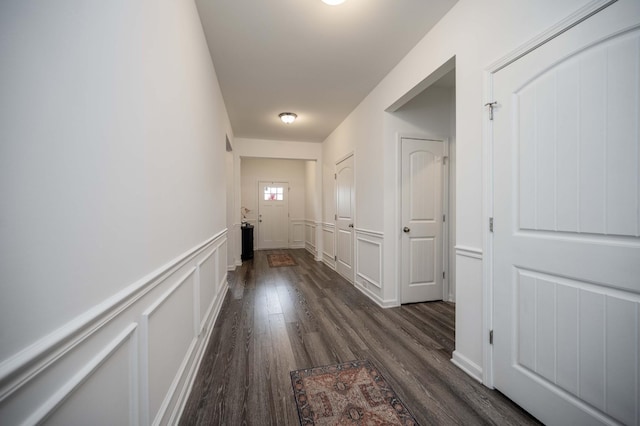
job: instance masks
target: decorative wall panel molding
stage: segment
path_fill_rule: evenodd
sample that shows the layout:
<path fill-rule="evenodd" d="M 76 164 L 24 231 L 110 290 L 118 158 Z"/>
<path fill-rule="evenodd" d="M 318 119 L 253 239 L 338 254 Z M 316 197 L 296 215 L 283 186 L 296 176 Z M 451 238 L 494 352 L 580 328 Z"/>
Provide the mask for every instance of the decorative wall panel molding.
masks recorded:
<path fill-rule="evenodd" d="M 384 234 L 383 232 L 370 230 L 365 229 L 361 228 L 355 228 L 356 233 L 360 235 L 367 235 L 373 237 L 379 238 L 383 238 Z"/>
<path fill-rule="evenodd" d="M 316 238 L 316 222 L 311 220 L 305 220 L 304 226 L 305 226 L 305 249 L 315 256 L 317 255 Z"/>
<path fill-rule="evenodd" d="M 290 237 L 289 248 L 305 248 L 305 219 L 290 219 Z"/>
<path fill-rule="evenodd" d="M 355 268 L 356 272 L 355 281 L 355 286 L 364 294 L 380 306 L 386 308 L 400 305 L 397 299 L 386 299 L 382 298 L 383 280 L 384 233 L 357 228 L 355 230 Z"/>
<path fill-rule="evenodd" d="M 383 247 L 382 238 L 376 241 L 370 234 L 366 234 L 356 231 L 356 277 L 369 283 L 380 289 L 382 288 L 382 279 L 383 275 L 382 270 Z"/>
<path fill-rule="evenodd" d="M 80 424 L 88 418 L 96 416 L 104 419 L 106 415 L 116 421 L 115 415 L 119 415 L 124 422 L 137 422 L 136 416 L 138 404 L 138 396 L 135 392 L 136 387 L 137 373 L 136 369 L 130 364 L 131 354 L 135 354 L 135 332 L 138 324 L 130 324 L 114 339 L 109 343 L 50 397 L 47 401 L 35 410 L 32 415 L 27 418 L 24 424 L 37 424 L 46 420 L 50 421 L 63 416 L 59 409 L 64 405 L 69 406 L 79 405 L 78 399 L 82 400 L 83 405 L 78 407 L 66 416 L 67 424 Z M 117 364 L 120 368 L 110 368 L 112 382 L 116 382 L 123 392 L 119 395 L 115 395 L 124 405 L 120 407 L 109 407 L 108 401 L 116 399 L 107 395 L 115 389 L 96 388 L 91 381 L 99 370 L 104 368 L 109 361 L 114 361 L 117 354 L 121 354 L 124 362 Z M 69 422 L 70 416 L 78 420 L 75 422 Z M 90 416 L 83 418 L 83 412 Z M 130 410 L 123 410 L 127 405 Z M 83 397 L 75 398 L 84 393 Z M 104 416 L 99 415 L 104 412 Z"/>
<path fill-rule="evenodd" d="M 223 230 L 94 307 L 14 356 L 0 364 L 0 424 L 35 424 L 46 419 L 61 424 L 78 424 L 102 410 L 114 424 L 149 424 L 154 420 L 171 423 L 178 419 L 187 397 L 191 384 L 227 290 L 227 233 Z M 149 400 L 154 402 L 148 412 Z"/>
<path fill-rule="evenodd" d="M 335 227 L 333 223 L 322 223 L 322 250 L 323 248 L 322 258 L 323 262 L 333 269 L 337 268 L 336 267 L 335 256 Z"/>

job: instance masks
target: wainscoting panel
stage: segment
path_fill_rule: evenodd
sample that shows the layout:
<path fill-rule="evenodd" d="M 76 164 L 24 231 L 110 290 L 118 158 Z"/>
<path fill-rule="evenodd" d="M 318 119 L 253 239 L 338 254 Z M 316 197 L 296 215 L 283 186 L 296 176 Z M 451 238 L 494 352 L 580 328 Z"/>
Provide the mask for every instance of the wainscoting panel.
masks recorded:
<path fill-rule="evenodd" d="M 368 283 L 380 288 L 382 287 L 381 283 L 382 271 L 382 239 L 377 240 L 369 236 L 362 236 L 357 233 L 356 237 L 357 269 L 356 274 L 362 283 Z"/>
<path fill-rule="evenodd" d="M 315 256 L 317 254 L 316 239 L 316 222 L 309 220 L 305 220 L 304 226 L 305 226 L 305 249 Z"/>
<path fill-rule="evenodd" d="M 290 219 L 290 237 L 289 248 L 305 248 L 305 219 Z"/>
<path fill-rule="evenodd" d="M 355 266 L 356 270 L 355 285 L 359 290 L 379 305 L 383 307 L 389 307 L 398 305 L 396 300 L 386 300 L 382 298 L 383 278 L 383 261 L 384 249 L 383 251 L 384 236 L 382 232 L 356 228 L 355 231 Z"/>
<path fill-rule="evenodd" d="M 228 242 L 225 240 L 220 242 L 220 243 L 216 250 L 217 254 L 217 262 L 216 269 L 217 273 L 216 290 L 218 293 L 222 288 L 222 287 L 226 282 L 227 276 L 227 272 L 223 266 L 227 264 L 227 246 Z M 209 301 L 212 299 L 208 299 Z"/>
<path fill-rule="evenodd" d="M 137 378 L 134 364 L 137 342 L 131 338 L 136 326 L 132 324 L 117 338 L 101 351 L 89 364 L 84 366 L 40 411 L 49 413 L 46 419 L 47 425 L 75 425 L 86 424 L 89 418 L 92 424 L 97 424 L 108 419 L 109 424 L 126 424 L 136 422 L 137 408 L 138 401 L 135 386 Z"/>
<path fill-rule="evenodd" d="M 174 424 L 179 418 L 227 290 L 227 238 L 224 230 L 137 281 L 7 360 L 0 363 L 0 424 L 86 424 L 88 418 L 91 424 L 146 425 L 153 423 Z"/>
<path fill-rule="evenodd" d="M 205 320 L 210 301 L 212 300 L 216 292 L 217 283 L 216 270 L 216 250 L 212 250 L 201 260 L 197 264 L 198 282 L 198 286 L 195 287 L 194 298 L 197 302 L 198 311 L 195 316 L 197 320 L 198 328 L 198 335 L 202 331 L 205 325 Z"/>
<path fill-rule="evenodd" d="M 331 223 L 322 223 L 322 234 L 323 242 L 322 248 L 323 254 L 322 258 L 323 262 L 333 269 L 335 269 L 336 265 L 335 260 L 335 225 Z"/>
<path fill-rule="evenodd" d="M 457 345 L 452 357 L 452 362 L 472 377 L 482 383 L 483 378 L 483 357 L 484 339 L 488 336 L 488 332 L 485 328 L 485 319 L 481 304 L 477 302 L 483 298 L 483 253 L 481 249 L 473 247 L 457 245 L 455 249 L 456 253 L 456 279 L 458 283 L 464 283 L 465 291 L 456 292 L 456 302 L 458 306 L 476 307 L 475 308 L 456 312 L 456 341 L 468 342 L 464 347 Z"/>
<path fill-rule="evenodd" d="M 155 304 L 143 313 L 142 325 L 147 337 L 148 353 L 147 365 L 148 369 L 148 388 L 149 392 L 148 409 L 149 413 L 157 413 L 163 415 L 160 409 L 167 392 L 194 337 L 193 320 L 193 287 L 195 268 L 193 268 L 164 294 Z"/>

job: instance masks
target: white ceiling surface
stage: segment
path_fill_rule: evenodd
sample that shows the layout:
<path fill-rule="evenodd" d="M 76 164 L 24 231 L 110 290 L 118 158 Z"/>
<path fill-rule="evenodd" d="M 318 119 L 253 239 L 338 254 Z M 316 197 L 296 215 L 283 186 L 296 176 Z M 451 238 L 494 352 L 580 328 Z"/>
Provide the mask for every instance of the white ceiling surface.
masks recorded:
<path fill-rule="evenodd" d="M 322 142 L 458 0 L 348 0 L 340 6 L 327 6 L 319 0 L 196 0 L 196 1 L 235 137 L 316 142 Z M 294 124 L 286 125 L 280 122 L 278 114 L 286 111 L 295 112 L 299 118 Z"/>

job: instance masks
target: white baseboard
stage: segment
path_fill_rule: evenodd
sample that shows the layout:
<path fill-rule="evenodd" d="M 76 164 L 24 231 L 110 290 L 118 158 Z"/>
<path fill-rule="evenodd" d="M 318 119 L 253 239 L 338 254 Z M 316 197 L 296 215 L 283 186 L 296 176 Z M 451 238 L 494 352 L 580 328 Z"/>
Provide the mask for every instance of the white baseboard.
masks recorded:
<path fill-rule="evenodd" d="M 387 308 L 396 307 L 400 305 L 396 299 L 385 300 L 369 289 L 365 287 L 362 283 L 356 280 L 355 287 L 378 305 L 383 308 Z"/>
<path fill-rule="evenodd" d="M 457 351 L 453 351 L 451 362 L 477 381 L 482 383 L 482 368 L 461 354 Z"/>
<path fill-rule="evenodd" d="M 210 317 L 207 321 L 208 324 L 206 334 L 199 345 L 195 354 L 195 362 L 193 362 L 188 372 L 174 409 L 169 419 L 168 424 L 178 424 L 190 395 L 199 369 L 214 328 L 214 326 L 217 320 L 224 300 L 229 288 L 226 280 L 224 286 L 218 297 L 214 302 L 214 307 L 210 311 Z"/>

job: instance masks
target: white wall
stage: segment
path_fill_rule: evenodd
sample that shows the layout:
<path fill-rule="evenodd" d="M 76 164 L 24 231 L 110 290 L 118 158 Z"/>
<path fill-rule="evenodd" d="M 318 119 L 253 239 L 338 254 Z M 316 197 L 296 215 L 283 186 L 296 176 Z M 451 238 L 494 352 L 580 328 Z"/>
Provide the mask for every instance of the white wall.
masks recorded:
<path fill-rule="evenodd" d="M 351 151 L 356 152 L 356 197 L 357 209 L 356 226 L 380 232 L 383 243 L 381 251 L 393 251 L 396 222 L 388 207 L 396 205 L 395 192 L 389 186 L 395 179 L 395 155 L 389 155 L 396 143 L 395 138 L 390 139 L 385 110 L 422 82 L 442 65 L 454 57 L 456 69 L 456 228 L 456 243 L 461 249 L 457 256 L 456 352 L 453 359 L 476 377 L 482 378 L 483 345 L 487 330 L 483 330 L 482 254 L 484 222 L 483 217 L 482 144 L 483 100 L 483 70 L 493 62 L 586 4 L 589 0 L 530 0 L 514 2 L 507 0 L 461 0 L 383 80 L 323 143 L 324 221 L 332 219 L 334 207 L 330 197 L 333 192 L 333 169 L 336 159 Z M 397 304 L 395 282 L 396 266 L 384 263 L 382 286 L 378 302 L 384 305 Z M 379 209 L 380 199 L 384 200 L 385 210 Z"/>
<path fill-rule="evenodd" d="M 305 209 L 306 189 L 305 175 L 306 171 L 305 161 L 299 160 L 252 158 L 241 158 L 241 206 L 251 210 L 246 215 L 246 221 L 258 227 L 257 218 L 259 211 L 259 203 L 258 183 L 264 181 L 288 182 L 290 188 L 288 194 L 289 224 L 289 245 L 293 247 L 300 247 L 304 245 L 304 240 L 300 241 L 296 236 L 304 238 L 304 221 L 306 217 Z M 257 227 L 253 237 L 257 238 L 258 229 Z M 258 248 L 257 239 L 254 247 Z"/>
<path fill-rule="evenodd" d="M 226 287 L 226 255 L 225 134 L 232 134 L 194 2 L 115 1 L 82 3 L 63 0 L 54 3 L 29 0 L 0 2 L 0 170 L 0 385 L 0 424 L 36 421 L 42 417 L 72 425 L 82 414 L 96 410 L 91 417 L 115 424 L 168 420 L 178 410 Z"/>
<path fill-rule="evenodd" d="M 313 256 L 318 256 L 316 240 L 316 229 L 320 223 L 321 213 L 321 194 L 317 193 L 318 175 L 318 170 L 319 166 L 317 161 L 305 161 L 305 247 Z"/>

